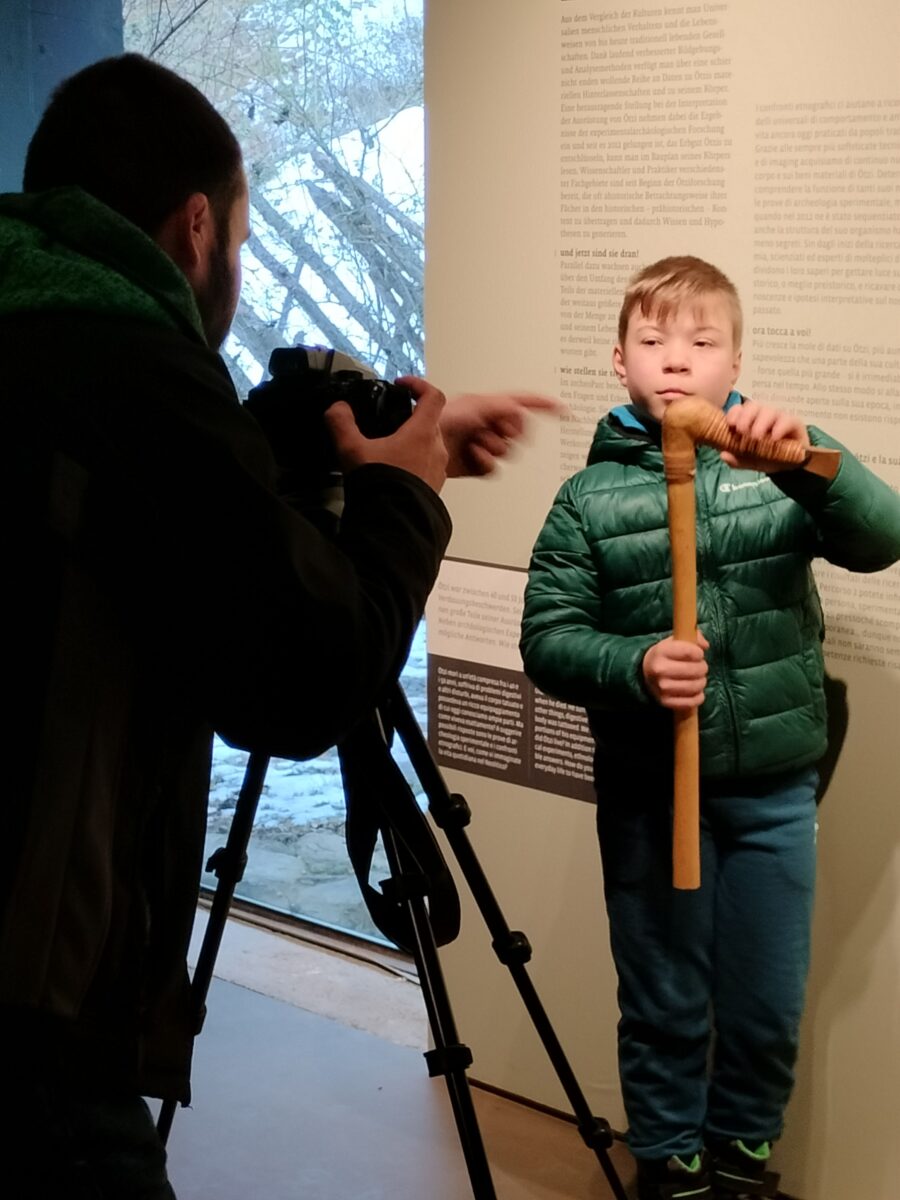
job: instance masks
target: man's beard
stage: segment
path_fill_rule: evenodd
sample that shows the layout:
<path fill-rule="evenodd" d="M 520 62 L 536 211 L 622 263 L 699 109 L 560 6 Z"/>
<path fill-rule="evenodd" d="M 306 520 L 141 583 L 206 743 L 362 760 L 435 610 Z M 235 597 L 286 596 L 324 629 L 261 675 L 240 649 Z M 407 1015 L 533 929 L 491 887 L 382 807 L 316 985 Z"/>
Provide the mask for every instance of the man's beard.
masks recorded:
<path fill-rule="evenodd" d="M 234 315 L 236 305 L 235 282 L 229 260 L 228 248 L 220 238 L 211 254 L 208 276 L 203 288 L 195 294 L 197 305 L 207 342 L 211 349 L 218 351 L 227 337 Z"/>

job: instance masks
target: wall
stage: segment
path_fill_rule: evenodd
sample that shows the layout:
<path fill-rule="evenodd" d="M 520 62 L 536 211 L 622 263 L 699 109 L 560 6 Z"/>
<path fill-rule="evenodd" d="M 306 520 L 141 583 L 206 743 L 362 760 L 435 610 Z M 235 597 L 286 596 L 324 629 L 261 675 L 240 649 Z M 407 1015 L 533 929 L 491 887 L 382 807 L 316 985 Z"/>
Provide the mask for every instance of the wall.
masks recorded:
<path fill-rule="evenodd" d="M 595 419 L 623 397 L 608 363 L 623 283 L 638 266 L 669 253 L 697 253 L 726 269 L 743 295 L 746 323 L 742 389 L 826 427 L 896 488 L 900 483 L 900 331 L 899 11 L 892 0 L 862 0 L 852 13 L 836 1 L 621 5 L 590 0 L 433 0 L 426 33 L 429 173 L 426 294 L 427 372 L 449 392 L 520 386 L 564 396 L 571 410 L 566 422 L 537 421 L 533 441 L 496 480 L 447 485 L 456 534 L 429 614 L 432 687 L 446 776 L 473 806 L 472 840 L 511 925 L 525 929 L 535 946 L 534 977 L 596 1113 L 623 1122 L 615 1065 L 615 983 L 608 955 L 591 805 L 583 800 L 577 723 L 571 713 L 537 714 L 516 658 L 518 607 L 530 550 L 559 482 L 582 464 Z M 829 623 L 827 648 L 835 698 L 847 697 L 850 729 L 821 810 L 820 870 L 813 964 L 798 1083 L 778 1161 L 786 1190 L 817 1200 L 893 1197 L 900 1168 L 893 1114 L 900 1085 L 900 859 L 900 770 L 894 745 L 900 696 L 900 571 L 856 577 L 825 565 L 818 573 Z M 462 938 L 444 953 L 461 1035 L 475 1050 L 474 1077 L 561 1108 L 564 1098 L 502 967 L 495 963 L 479 916 L 467 898 Z M 567 737 L 568 774 L 533 743 L 540 728 Z"/>
<path fill-rule="evenodd" d="M 0 192 L 19 190 L 27 145 L 52 90 L 58 82 L 92 61 L 122 52 L 122 0 L 88 0 L 75 4 L 68 0 L 0 0 L 0 131 Z"/>

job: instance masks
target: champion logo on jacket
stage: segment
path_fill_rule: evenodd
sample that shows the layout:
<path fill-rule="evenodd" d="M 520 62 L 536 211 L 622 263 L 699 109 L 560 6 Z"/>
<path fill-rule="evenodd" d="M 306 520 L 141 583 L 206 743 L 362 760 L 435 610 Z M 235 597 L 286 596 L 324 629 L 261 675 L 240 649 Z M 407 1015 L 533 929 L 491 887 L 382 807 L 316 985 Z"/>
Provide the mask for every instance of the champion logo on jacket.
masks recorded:
<path fill-rule="evenodd" d="M 771 482 L 768 476 L 759 479 L 735 484 L 726 482 L 720 484 L 718 490 L 721 493 L 730 493 L 739 491 L 748 488 L 757 488 Z"/>

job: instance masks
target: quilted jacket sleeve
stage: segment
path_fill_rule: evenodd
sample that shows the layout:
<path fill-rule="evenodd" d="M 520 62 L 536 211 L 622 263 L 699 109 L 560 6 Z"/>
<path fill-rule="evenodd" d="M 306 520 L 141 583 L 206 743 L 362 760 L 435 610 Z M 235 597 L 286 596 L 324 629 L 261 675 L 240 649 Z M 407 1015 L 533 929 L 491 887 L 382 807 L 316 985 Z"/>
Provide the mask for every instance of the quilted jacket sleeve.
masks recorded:
<path fill-rule="evenodd" d="M 804 471 L 779 472 L 771 477 L 779 488 L 808 511 L 816 523 L 819 538 L 818 555 L 839 566 L 856 572 L 872 572 L 884 569 L 900 559 L 900 496 L 883 480 L 867 468 L 844 446 L 815 427 L 809 427 L 810 438 L 814 445 L 838 449 L 842 452 L 841 464 L 834 480 L 825 481 Z"/>
<path fill-rule="evenodd" d="M 658 635 L 624 636 L 601 632 L 601 593 L 596 566 L 587 544 L 571 484 L 565 484 L 558 495 L 533 550 L 526 590 L 520 647 L 527 675 L 541 690 L 561 700 L 593 709 L 654 704 L 642 681 L 641 663 L 646 650 L 658 639 Z"/>

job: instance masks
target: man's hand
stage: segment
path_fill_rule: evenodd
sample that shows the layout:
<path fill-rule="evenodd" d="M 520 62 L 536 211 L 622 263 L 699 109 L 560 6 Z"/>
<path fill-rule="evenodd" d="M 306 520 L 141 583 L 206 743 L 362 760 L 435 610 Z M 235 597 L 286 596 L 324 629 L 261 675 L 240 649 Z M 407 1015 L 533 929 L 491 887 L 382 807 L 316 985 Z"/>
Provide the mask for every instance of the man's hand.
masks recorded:
<path fill-rule="evenodd" d="M 788 439 L 795 440 L 808 447 L 810 443 L 806 427 L 800 418 L 748 399 L 743 404 L 733 406 L 725 415 L 729 425 L 735 434 L 756 438 Z M 785 463 L 761 458 L 750 455 L 736 455 L 727 451 L 721 451 L 721 458 L 728 466 L 771 473 L 788 469 Z"/>
<path fill-rule="evenodd" d="M 538 394 L 466 394 L 457 396 L 448 401 L 441 417 L 441 431 L 449 452 L 448 475 L 452 477 L 485 475 L 494 471 L 498 459 L 506 455 L 512 442 L 520 438 L 524 432 L 529 411 L 560 413 L 565 410 L 560 401 Z M 399 379 L 399 383 L 409 383 L 408 379 Z"/>
<path fill-rule="evenodd" d="M 700 706 L 703 702 L 708 669 L 703 652 L 709 648 L 709 643 L 698 629 L 696 644 L 668 637 L 651 646 L 644 656 L 642 664 L 643 675 L 650 692 L 660 704 L 669 709 L 689 710 Z"/>
<path fill-rule="evenodd" d="M 333 438 L 342 470 L 346 473 L 363 464 L 375 462 L 396 466 L 416 475 L 439 493 L 447 476 L 448 453 L 440 431 L 441 416 L 445 403 L 444 395 L 425 380 L 415 377 L 405 377 L 398 381 L 410 388 L 416 398 L 415 408 L 410 417 L 395 433 L 383 438 L 368 439 L 358 430 L 351 408 L 345 402 L 337 402 L 326 410 L 325 417 Z"/>

